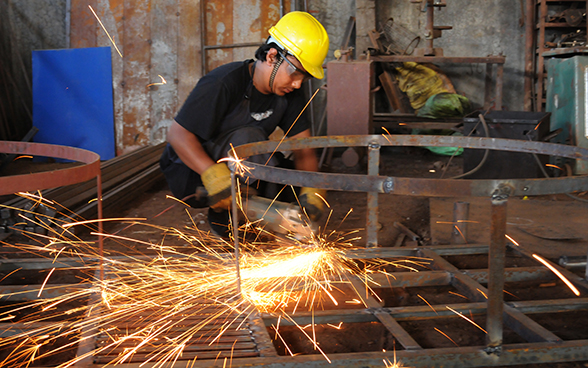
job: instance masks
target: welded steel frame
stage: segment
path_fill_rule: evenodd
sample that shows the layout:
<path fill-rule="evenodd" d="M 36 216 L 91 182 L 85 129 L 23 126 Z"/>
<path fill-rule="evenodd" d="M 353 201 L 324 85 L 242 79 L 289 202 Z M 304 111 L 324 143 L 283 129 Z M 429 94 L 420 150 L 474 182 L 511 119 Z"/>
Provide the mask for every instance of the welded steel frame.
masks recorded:
<path fill-rule="evenodd" d="M 74 147 L 40 143 L 5 141 L 0 141 L 0 153 L 58 158 L 83 163 L 82 165 L 55 170 L 27 174 L 6 176 L 0 177 L 0 195 L 14 194 L 20 192 L 35 191 L 84 182 L 96 178 L 97 194 L 97 216 L 99 220 L 103 218 L 102 205 L 102 182 L 100 164 L 100 156 L 94 152 Z M 98 239 L 100 257 L 103 253 L 103 237 L 99 234 Z M 98 220 L 98 233 L 102 235 L 102 222 Z M 101 277 L 103 277 L 102 266 L 101 267 Z"/>
<path fill-rule="evenodd" d="M 588 190 L 588 176 L 536 179 L 466 180 L 388 177 L 379 175 L 379 149 L 383 146 L 427 146 L 501 150 L 558 156 L 576 159 L 588 159 L 588 150 L 578 147 L 539 142 L 492 138 L 398 135 L 361 135 L 302 138 L 276 142 L 266 141 L 239 146 L 231 153 L 235 159 L 246 158 L 257 154 L 270 153 L 278 149 L 287 151 L 307 148 L 368 147 L 368 175 L 305 172 L 269 167 L 245 161 L 241 163 L 249 169 L 240 171 L 246 177 L 286 185 L 315 187 L 332 190 L 368 192 L 366 256 L 373 258 L 395 251 L 377 247 L 374 222 L 377 222 L 377 194 L 450 197 L 461 196 L 489 197 L 491 204 L 491 239 L 487 249 L 488 258 L 487 288 L 455 267 L 441 256 L 443 247 L 423 247 L 413 250 L 414 255 L 432 259 L 430 267 L 447 272 L 450 279 L 449 283 L 470 299 L 481 304 L 486 313 L 487 343 L 486 347 L 439 349 L 424 349 L 399 325 L 389 311 L 369 304 L 371 314 L 390 331 L 406 350 L 395 352 L 405 365 L 414 367 L 437 366 L 433 362 L 442 361 L 442 367 L 469 367 L 513 365 L 517 364 L 588 360 L 588 340 L 564 341 L 510 304 L 504 302 L 503 289 L 505 280 L 506 228 L 507 201 L 510 196 L 543 195 Z M 381 365 L 382 359 L 392 357 L 383 353 L 364 353 L 360 354 L 336 354 L 332 361 L 343 360 L 338 365 L 350 366 Z M 320 366 L 321 357 L 291 357 L 279 363 L 275 362 L 258 363 L 269 366 Z M 503 345 L 503 327 L 508 326 L 526 340 L 525 344 Z M 583 279 L 552 263 L 586 294 L 588 283 Z M 509 245 L 511 249 L 527 256 L 529 252 Z M 580 309 L 588 309 L 585 299 Z M 460 246 L 467 253 L 471 246 Z M 247 365 L 254 364 L 253 359 L 247 359 Z M 235 172 L 235 162 L 229 165 Z M 271 324 L 267 315 L 265 325 Z M 233 362 L 232 366 L 239 366 L 239 362 Z M 557 304 L 548 300 L 547 305 Z M 235 196 L 232 207 L 236 208 Z M 326 312 L 330 319 L 332 313 Z"/>

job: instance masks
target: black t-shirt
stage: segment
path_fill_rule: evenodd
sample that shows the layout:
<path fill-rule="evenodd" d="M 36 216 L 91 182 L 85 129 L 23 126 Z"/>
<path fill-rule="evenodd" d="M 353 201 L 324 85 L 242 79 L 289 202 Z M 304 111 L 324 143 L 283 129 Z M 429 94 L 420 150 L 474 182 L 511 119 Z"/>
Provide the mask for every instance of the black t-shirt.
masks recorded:
<path fill-rule="evenodd" d="M 186 100 L 175 119 L 180 125 L 197 136 L 203 142 L 213 140 L 223 133 L 221 124 L 232 111 L 247 98 L 250 103 L 250 112 L 256 124 L 264 128 L 268 135 L 272 133 L 276 126 L 267 126 L 264 122 L 265 117 L 272 114 L 280 99 L 288 104 L 277 125 L 291 136 L 295 135 L 309 128 L 308 120 L 304 116 L 300 117 L 290 131 L 291 126 L 302 110 L 305 104 L 304 96 L 301 90 L 296 90 L 283 96 L 278 96 L 273 94 L 265 95 L 259 92 L 251 83 L 251 78 L 248 67 L 252 60 L 247 60 L 242 62 L 234 62 L 220 66 L 201 78 Z"/>

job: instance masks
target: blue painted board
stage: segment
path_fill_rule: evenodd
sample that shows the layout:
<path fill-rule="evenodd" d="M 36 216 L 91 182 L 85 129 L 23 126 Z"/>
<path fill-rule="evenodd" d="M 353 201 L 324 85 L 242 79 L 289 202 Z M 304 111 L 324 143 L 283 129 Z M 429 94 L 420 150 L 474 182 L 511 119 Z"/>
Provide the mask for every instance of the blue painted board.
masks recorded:
<path fill-rule="evenodd" d="M 33 69 L 33 123 L 39 130 L 34 139 L 37 142 L 64 145 L 86 149 L 98 153 L 103 161 L 115 157 L 114 118 L 112 76 L 111 51 L 110 47 L 32 51 Z"/>

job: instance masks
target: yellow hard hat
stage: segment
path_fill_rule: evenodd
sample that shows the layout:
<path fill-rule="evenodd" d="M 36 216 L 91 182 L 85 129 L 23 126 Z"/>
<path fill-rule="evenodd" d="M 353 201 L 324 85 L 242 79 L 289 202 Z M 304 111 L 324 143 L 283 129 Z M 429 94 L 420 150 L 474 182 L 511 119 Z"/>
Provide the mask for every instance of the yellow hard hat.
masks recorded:
<path fill-rule="evenodd" d="M 318 79 L 322 79 L 324 76 L 322 65 L 327 54 L 329 46 L 329 40 L 326 31 L 319 21 L 307 12 L 294 11 L 286 14 L 279 20 L 277 24 L 269 29 L 270 35 L 283 47 L 300 61 L 305 70 Z"/>

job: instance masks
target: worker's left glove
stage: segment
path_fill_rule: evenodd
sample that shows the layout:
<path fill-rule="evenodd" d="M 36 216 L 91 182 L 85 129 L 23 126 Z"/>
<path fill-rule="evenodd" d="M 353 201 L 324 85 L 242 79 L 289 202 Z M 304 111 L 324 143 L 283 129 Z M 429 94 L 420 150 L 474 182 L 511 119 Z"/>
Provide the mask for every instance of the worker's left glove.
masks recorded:
<path fill-rule="evenodd" d="M 300 192 L 299 196 L 299 200 L 300 204 L 304 211 L 308 216 L 311 221 L 318 221 L 322 216 L 325 211 L 327 206 L 326 199 L 326 190 L 322 189 L 303 187 Z"/>

